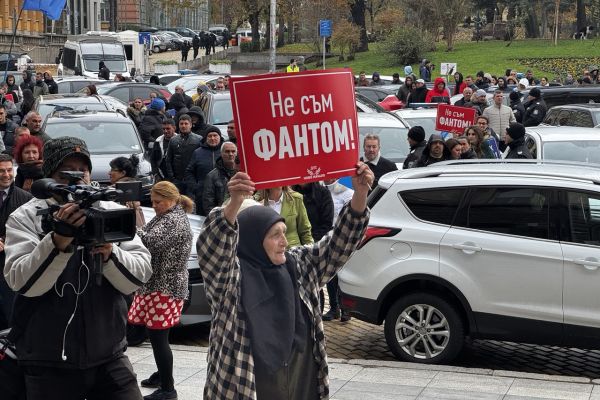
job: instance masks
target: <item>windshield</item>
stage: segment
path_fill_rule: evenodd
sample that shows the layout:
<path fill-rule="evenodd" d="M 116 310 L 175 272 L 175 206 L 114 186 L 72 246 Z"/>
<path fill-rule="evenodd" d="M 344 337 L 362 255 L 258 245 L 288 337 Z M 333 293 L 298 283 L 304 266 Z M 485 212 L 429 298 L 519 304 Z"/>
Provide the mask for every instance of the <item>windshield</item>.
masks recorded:
<path fill-rule="evenodd" d="M 211 115 L 209 117 L 209 123 L 216 125 L 222 124 L 226 124 L 233 119 L 232 105 L 230 99 L 221 99 L 223 100 L 216 101 L 213 106 Z"/>
<path fill-rule="evenodd" d="M 85 70 L 93 72 L 99 72 L 99 62 L 104 61 L 105 65 L 112 73 L 119 72 L 127 72 L 127 67 L 123 45 L 118 42 L 91 42 L 93 43 L 84 42 L 80 43 L 83 61 Z"/>
<path fill-rule="evenodd" d="M 431 133 L 435 133 L 439 132 L 435 129 L 435 117 L 422 117 L 418 118 L 404 117 L 405 120 L 411 127 L 416 126 L 422 126 L 427 134 Z"/>
<path fill-rule="evenodd" d="M 589 163 L 600 163 L 600 140 L 590 140 L 586 141 L 582 140 L 572 140 L 568 141 L 554 142 L 543 143 L 543 160 L 554 160 L 571 161 Z"/>
<path fill-rule="evenodd" d="M 96 121 L 66 121 L 61 119 L 54 122 L 56 123 L 47 123 L 45 127 L 45 132 L 52 138 L 63 136 L 72 136 L 77 137 L 85 141 L 91 154 L 117 154 L 138 153 L 142 152 L 140 143 L 132 123 Z"/>
<path fill-rule="evenodd" d="M 41 116 L 43 120 L 51 113 L 55 110 L 59 111 L 68 110 L 107 110 L 107 107 L 102 103 L 97 102 L 93 103 L 82 103 L 81 101 L 77 103 L 66 103 L 61 104 L 49 103 L 41 103 L 39 106 L 38 112 Z"/>
<path fill-rule="evenodd" d="M 370 109 L 374 112 L 383 112 L 386 110 L 385 109 L 375 102 L 374 102 L 364 95 L 357 92 L 355 92 L 355 97 L 357 102 Z M 357 107 L 357 112 L 364 112 L 361 108 Z"/>
<path fill-rule="evenodd" d="M 403 162 L 410 150 L 407 139 L 408 128 L 380 127 L 359 127 L 360 139 L 361 146 L 364 141 L 364 137 L 368 134 L 375 134 L 379 136 L 381 143 L 381 155 L 386 158 L 396 163 Z"/>
<path fill-rule="evenodd" d="M 203 80 L 197 77 L 192 77 L 194 78 L 180 78 L 170 83 L 166 86 L 168 90 L 172 93 L 175 93 L 175 87 L 179 85 L 183 86 L 184 90 L 184 92 L 194 89 L 198 86 L 198 83 Z"/>

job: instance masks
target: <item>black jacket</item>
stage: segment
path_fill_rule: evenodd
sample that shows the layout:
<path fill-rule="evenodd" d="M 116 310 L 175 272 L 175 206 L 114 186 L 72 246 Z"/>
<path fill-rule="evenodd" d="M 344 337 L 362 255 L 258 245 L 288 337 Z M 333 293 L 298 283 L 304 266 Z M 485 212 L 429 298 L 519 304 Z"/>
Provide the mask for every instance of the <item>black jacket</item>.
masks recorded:
<path fill-rule="evenodd" d="M 29 89 L 29 90 L 33 91 L 33 88 L 35 84 L 34 80 L 32 78 L 32 74 L 30 70 L 26 70 L 27 78 L 23 80 L 23 81 L 20 85 L 21 90 Z"/>
<path fill-rule="evenodd" d="M 415 90 L 410 93 L 407 99 L 407 105 L 413 103 L 425 103 L 425 100 L 427 95 L 428 89 L 424 86 L 420 87 L 422 88 L 415 88 Z"/>
<path fill-rule="evenodd" d="M 183 182 L 186 169 L 191 159 L 194 152 L 201 144 L 201 137 L 193 133 L 190 133 L 186 135 L 179 134 L 170 140 L 166 156 L 166 164 L 167 179 L 171 181 Z"/>
<path fill-rule="evenodd" d="M 461 159 L 476 159 L 478 158 L 476 153 L 471 147 L 468 151 L 461 154 Z"/>
<path fill-rule="evenodd" d="M 110 80 L 110 70 L 105 66 L 99 69 L 98 76 L 99 79 Z"/>
<path fill-rule="evenodd" d="M 9 190 L 8 196 L 4 200 L 2 207 L 0 207 L 0 238 L 5 238 L 6 234 L 6 222 L 11 213 L 21 206 L 21 205 L 26 203 L 33 197 L 30 193 L 23 190 L 18 187 L 16 187 L 14 183 Z M 0 254 L 2 258 L 2 266 L 4 266 L 4 252 L 1 252 Z"/>
<path fill-rule="evenodd" d="M 155 141 L 159 136 L 163 134 L 162 127 L 162 122 L 164 118 L 163 114 L 156 110 L 152 109 L 148 109 L 144 114 L 141 119 L 139 127 L 139 132 L 145 148 L 148 148 L 148 143 Z"/>
<path fill-rule="evenodd" d="M 58 86 L 54 79 L 46 80 L 45 78 L 44 81 L 46 84 L 48 88 L 49 93 L 52 94 L 58 94 Z"/>
<path fill-rule="evenodd" d="M 505 159 L 531 159 L 533 158 L 529 150 L 525 144 L 524 138 L 520 138 L 514 140 L 508 144 L 509 150 L 508 154 L 506 155 Z"/>
<path fill-rule="evenodd" d="M 401 101 L 406 104 L 407 102 L 408 96 L 411 92 L 411 88 L 404 83 L 399 88 L 397 92 L 396 97 Z"/>
<path fill-rule="evenodd" d="M 331 230 L 333 225 L 334 210 L 334 206 L 330 191 L 318 182 L 311 182 L 304 187 L 297 185 L 293 189 L 303 194 L 303 200 L 311 226 L 311 234 L 316 243 Z"/>
<path fill-rule="evenodd" d="M 416 163 L 415 167 L 426 167 L 435 163 L 442 161 L 451 160 L 451 154 L 449 148 L 444 144 L 443 152 L 441 158 L 437 159 L 430 156 L 430 143 L 427 143 L 426 147 L 423 150 L 421 157 L 417 163 Z"/>
<path fill-rule="evenodd" d="M 543 120 L 546 114 L 547 110 L 546 104 L 543 99 L 534 99 L 529 101 L 524 104 L 525 111 L 522 124 L 526 127 L 531 126 L 536 126 L 540 124 Z"/>
<path fill-rule="evenodd" d="M 372 186 L 373 190 L 377 185 L 380 177 L 389 172 L 394 171 L 398 169 L 395 163 L 387 159 L 382 156 L 381 155 L 378 162 L 376 166 L 370 162 L 366 161 L 365 162 L 361 156 L 361 161 L 364 161 L 374 174 L 374 181 Z"/>
<path fill-rule="evenodd" d="M 213 131 L 217 132 L 221 130 L 214 126 L 206 123 L 205 115 L 203 111 L 200 107 L 196 106 L 192 106 L 187 113 L 191 117 L 197 116 L 198 120 L 197 122 L 193 124 L 192 128 L 192 132 L 193 132 L 202 137 L 205 138 L 209 131 Z"/>
<path fill-rule="evenodd" d="M 221 157 L 220 148 L 223 140 L 222 136 L 220 142 L 217 146 L 212 147 L 206 144 L 204 137 L 199 147 L 193 153 L 185 171 L 184 178 L 187 189 L 187 195 L 194 198 L 196 203 L 196 210 L 198 214 L 202 215 L 203 208 L 202 203 L 202 198 L 205 180 L 209 172 L 213 170 L 216 166 L 217 159 Z"/>
<path fill-rule="evenodd" d="M 513 111 L 515 118 L 518 123 L 523 123 L 523 118 L 525 114 L 525 109 L 524 105 L 519 98 L 518 100 L 510 102 L 510 106 Z"/>
<path fill-rule="evenodd" d="M 216 162 L 216 166 L 213 170 L 209 172 L 205 180 L 202 195 L 202 204 L 204 215 L 208 215 L 213 208 L 218 207 L 222 205 L 228 192 L 227 184 L 236 171 L 225 168 L 222 158 L 220 156 Z"/>
<path fill-rule="evenodd" d="M 14 132 L 18 125 L 7 118 L 5 124 L 0 124 L 0 135 L 2 139 L 5 146 L 5 150 L 4 153 L 12 156 L 14 144 Z"/>
<path fill-rule="evenodd" d="M 24 185 L 26 179 L 31 179 L 34 181 L 43 178 L 42 165 L 41 163 L 22 163 L 19 164 L 15 178 L 15 186 L 22 189 Z"/>
<path fill-rule="evenodd" d="M 427 142 L 428 141 L 424 140 L 415 146 L 411 146 L 410 151 L 405 160 L 403 165 L 403 169 L 406 169 L 416 167 L 417 162 L 421 158 L 423 151 L 427 146 Z"/>

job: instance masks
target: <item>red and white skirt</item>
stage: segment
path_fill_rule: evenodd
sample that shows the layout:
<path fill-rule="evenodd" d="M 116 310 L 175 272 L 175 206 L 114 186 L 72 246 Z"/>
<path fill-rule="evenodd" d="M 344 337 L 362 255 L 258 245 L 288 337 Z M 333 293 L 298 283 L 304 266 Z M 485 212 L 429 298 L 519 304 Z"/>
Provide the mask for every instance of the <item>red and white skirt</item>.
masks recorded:
<path fill-rule="evenodd" d="M 128 323 L 136 325 L 144 325 L 149 329 L 168 329 L 178 324 L 180 319 L 181 314 L 184 303 L 184 300 L 176 299 L 168 295 L 163 294 L 160 292 L 157 291 L 141 295 L 136 294 L 128 313 Z"/>

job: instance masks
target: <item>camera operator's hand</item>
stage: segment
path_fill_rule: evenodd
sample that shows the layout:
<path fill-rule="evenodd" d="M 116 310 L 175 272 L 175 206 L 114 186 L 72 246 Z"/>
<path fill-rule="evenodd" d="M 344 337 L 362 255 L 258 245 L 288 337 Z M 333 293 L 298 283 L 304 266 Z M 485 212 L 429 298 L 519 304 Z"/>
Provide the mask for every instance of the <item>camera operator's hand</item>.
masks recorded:
<path fill-rule="evenodd" d="M 84 224 L 86 218 L 84 212 L 80 210 L 77 204 L 72 203 L 68 203 L 64 205 L 53 215 L 56 221 L 60 221 L 78 228 Z M 73 237 L 65 236 L 55 233 L 53 235 L 53 241 L 56 248 L 61 251 L 65 251 L 68 246 L 72 243 Z"/>
<path fill-rule="evenodd" d="M 113 246 L 112 248 L 112 243 L 105 243 L 105 244 L 97 246 L 92 249 L 90 253 L 93 255 L 96 254 L 102 254 L 103 261 L 105 264 L 108 260 L 112 252 Z"/>

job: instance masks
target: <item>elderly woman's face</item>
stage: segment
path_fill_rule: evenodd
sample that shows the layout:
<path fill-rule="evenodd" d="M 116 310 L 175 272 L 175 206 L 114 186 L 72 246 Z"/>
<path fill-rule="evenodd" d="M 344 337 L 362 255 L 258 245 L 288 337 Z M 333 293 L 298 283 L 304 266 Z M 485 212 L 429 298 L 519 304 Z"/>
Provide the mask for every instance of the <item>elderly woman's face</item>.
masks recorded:
<path fill-rule="evenodd" d="M 270 261 L 275 265 L 279 265 L 284 264 L 286 260 L 285 251 L 288 244 L 285 234 L 287 229 L 284 222 L 281 221 L 274 224 L 268 231 L 263 240 L 263 247 Z"/>
<path fill-rule="evenodd" d="M 152 207 L 155 211 L 156 215 L 160 216 L 160 215 L 164 214 L 176 205 L 176 201 L 168 199 L 164 197 L 151 192 L 151 199 Z"/>
<path fill-rule="evenodd" d="M 25 146 L 22 151 L 22 157 L 24 162 L 28 162 L 35 161 L 39 159 L 39 151 L 36 145 L 35 144 L 31 144 L 26 146 Z"/>

